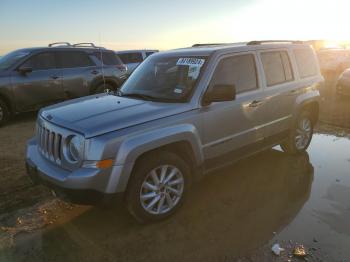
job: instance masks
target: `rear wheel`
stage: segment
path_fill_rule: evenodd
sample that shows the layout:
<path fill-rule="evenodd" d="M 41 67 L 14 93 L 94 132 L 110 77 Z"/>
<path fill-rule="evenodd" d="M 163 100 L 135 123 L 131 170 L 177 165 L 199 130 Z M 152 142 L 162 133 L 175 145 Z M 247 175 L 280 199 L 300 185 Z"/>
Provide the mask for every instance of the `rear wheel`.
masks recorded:
<path fill-rule="evenodd" d="M 96 88 L 94 93 L 96 94 L 103 93 L 108 93 L 109 91 L 113 91 L 115 90 L 114 86 L 111 86 L 113 85 L 107 83 L 105 84 L 101 83 L 103 84 L 101 84 Z"/>
<path fill-rule="evenodd" d="M 313 131 L 313 123 L 311 113 L 307 111 L 302 111 L 299 115 L 297 120 L 293 128 L 290 132 L 288 139 L 283 143 L 281 144 L 281 148 L 286 152 L 288 153 L 295 154 L 303 152 L 307 149 L 312 139 Z"/>
<path fill-rule="evenodd" d="M 126 198 L 128 208 L 131 214 L 141 223 L 152 222 L 158 221 L 164 219 L 172 214 L 180 207 L 184 200 L 185 196 L 190 184 L 190 169 L 185 161 L 173 153 L 163 151 L 145 157 L 138 163 L 129 182 Z"/>
<path fill-rule="evenodd" d="M 8 121 L 10 114 L 7 104 L 2 100 L 0 98 L 0 126 L 2 126 Z"/>

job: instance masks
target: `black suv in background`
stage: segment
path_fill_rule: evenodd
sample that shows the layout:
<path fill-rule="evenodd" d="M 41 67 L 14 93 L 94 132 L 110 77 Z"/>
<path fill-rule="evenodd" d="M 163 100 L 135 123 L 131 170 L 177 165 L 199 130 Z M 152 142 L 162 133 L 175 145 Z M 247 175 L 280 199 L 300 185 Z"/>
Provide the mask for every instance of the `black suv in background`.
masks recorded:
<path fill-rule="evenodd" d="M 81 43 L 72 45 L 67 42 L 51 44 L 47 47 L 21 49 L 12 52 L 0 58 L 0 126 L 4 124 L 12 114 L 29 111 L 34 111 L 44 106 L 66 100 L 103 92 L 106 89 L 113 90 L 118 89 L 126 78 L 127 68 L 113 51 L 103 48 L 97 47 L 91 43 Z"/>

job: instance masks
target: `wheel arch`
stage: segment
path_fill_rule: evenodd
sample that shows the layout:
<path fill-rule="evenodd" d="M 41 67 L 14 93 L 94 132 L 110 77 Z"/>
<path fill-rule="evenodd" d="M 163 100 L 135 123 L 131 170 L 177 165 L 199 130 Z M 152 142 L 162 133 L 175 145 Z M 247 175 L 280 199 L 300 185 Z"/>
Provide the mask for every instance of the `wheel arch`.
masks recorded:
<path fill-rule="evenodd" d="M 303 94 L 297 97 L 294 111 L 293 116 L 293 117 L 295 121 L 300 113 L 301 112 L 306 110 L 309 111 L 312 115 L 312 119 L 314 126 L 317 122 L 319 117 L 319 111 L 320 105 L 319 107 L 320 99 L 320 95 L 318 90 L 314 90 Z"/>
<path fill-rule="evenodd" d="M 105 79 L 102 78 L 104 77 L 100 77 L 96 79 L 95 79 L 92 83 L 90 91 L 93 94 L 99 86 L 105 83 L 111 85 L 116 89 L 120 87 L 121 83 L 120 81 L 114 78 L 109 77 L 105 77 Z"/>
<path fill-rule="evenodd" d="M 202 173 L 199 172 L 203 162 L 203 155 L 201 150 L 201 146 L 198 135 L 190 126 L 184 125 L 180 127 L 177 127 L 173 130 L 166 129 L 157 131 L 158 134 L 153 133 L 146 137 L 142 136 L 137 138 L 132 139 L 123 144 L 118 151 L 117 156 L 116 163 L 124 163 L 124 168 L 120 182 L 118 184 L 118 191 L 124 191 L 127 187 L 129 181 L 133 171 L 137 164 L 147 155 L 164 151 L 175 153 L 185 161 L 189 166 L 194 177 L 197 178 Z M 163 130 L 166 134 L 161 135 Z"/>
<path fill-rule="evenodd" d="M 301 104 L 299 108 L 298 113 L 305 111 L 307 111 L 311 113 L 311 118 L 312 122 L 314 125 L 318 122 L 319 116 L 319 103 L 316 101 L 306 101 L 305 103 Z"/>

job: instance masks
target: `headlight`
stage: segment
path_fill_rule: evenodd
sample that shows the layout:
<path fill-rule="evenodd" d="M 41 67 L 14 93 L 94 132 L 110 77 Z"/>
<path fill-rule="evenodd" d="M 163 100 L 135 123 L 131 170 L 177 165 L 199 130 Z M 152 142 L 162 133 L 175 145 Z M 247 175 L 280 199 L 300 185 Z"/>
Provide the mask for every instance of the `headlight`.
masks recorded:
<path fill-rule="evenodd" d="M 83 149 L 84 143 L 82 138 L 78 136 L 71 136 L 68 141 L 66 150 L 68 159 L 69 160 L 73 162 L 77 162 L 81 160 L 82 159 Z"/>

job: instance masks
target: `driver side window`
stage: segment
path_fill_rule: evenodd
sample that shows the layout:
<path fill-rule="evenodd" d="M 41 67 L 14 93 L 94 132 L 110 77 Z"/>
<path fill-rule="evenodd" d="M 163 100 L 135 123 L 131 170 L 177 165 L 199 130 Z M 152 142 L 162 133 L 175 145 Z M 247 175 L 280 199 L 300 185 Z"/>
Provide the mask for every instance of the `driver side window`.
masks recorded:
<path fill-rule="evenodd" d="M 216 68 L 213 76 L 211 82 L 211 86 L 218 85 L 234 85 L 236 89 L 237 94 L 253 90 L 258 88 L 257 73 L 255 59 L 253 54 L 245 54 L 243 55 L 237 55 L 225 58 L 221 60 Z"/>
<path fill-rule="evenodd" d="M 55 57 L 54 53 L 50 52 L 44 52 L 46 53 L 41 53 L 33 56 L 26 61 L 22 66 L 23 67 L 28 67 L 32 68 L 33 71 L 38 70 L 44 70 L 56 68 L 56 64 Z"/>

